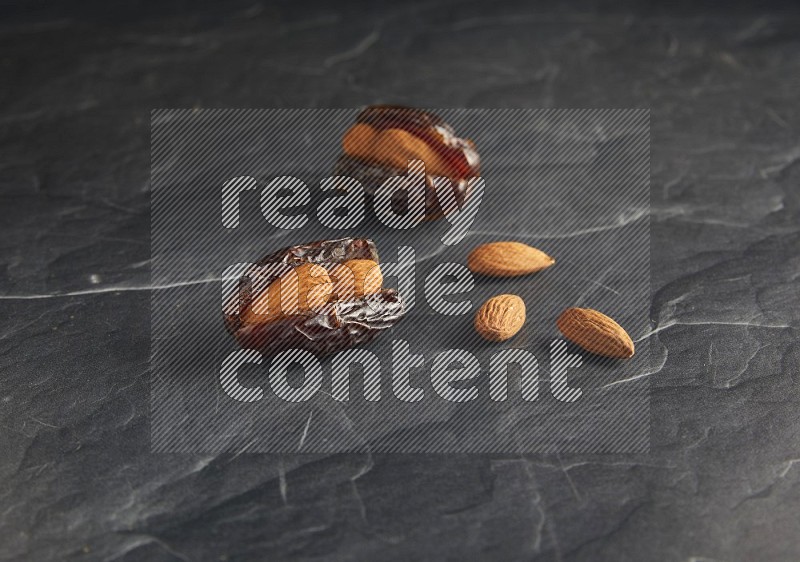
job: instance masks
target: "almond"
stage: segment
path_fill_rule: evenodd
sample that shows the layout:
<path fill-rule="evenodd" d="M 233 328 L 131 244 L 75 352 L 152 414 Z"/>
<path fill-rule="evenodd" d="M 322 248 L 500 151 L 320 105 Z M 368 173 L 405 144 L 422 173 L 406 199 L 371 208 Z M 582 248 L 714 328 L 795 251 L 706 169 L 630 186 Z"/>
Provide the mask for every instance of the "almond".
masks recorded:
<path fill-rule="evenodd" d="M 494 277 L 512 277 L 530 274 L 547 268 L 555 264 L 555 259 L 537 249 L 520 242 L 502 241 L 482 245 L 475 248 L 471 251 L 467 259 L 468 268 L 474 273 Z"/>
<path fill-rule="evenodd" d="M 634 344 L 627 332 L 616 322 L 611 318 L 595 310 L 579 308 L 567 308 L 556 321 L 559 329 L 567 339 L 584 349 L 597 355 L 614 358 L 628 358 L 634 355 Z"/>
<path fill-rule="evenodd" d="M 526 317 L 526 309 L 524 301 L 518 296 L 510 294 L 502 294 L 491 298 L 485 302 L 477 312 L 474 321 L 474 326 L 476 330 L 484 339 L 495 342 L 505 341 L 515 335 L 524 325 Z"/>
<path fill-rule="evenodd" d="M 382 273 L 378 264 L 374 261 L 366 259 L 352 259 L 337 265 L 329 272 L 334 284 L 333 290 L 339 300 L 346 300 L 355 297 L 362 297 L 380 292 L 383 282 Z"/>
<path fill-rule="evenodd" d="M 376 162 L 393 168 L 406 169 L 410 160 L 420 160 L 424 162 L 426 170 L 430 175 L 447 176 L 454 176 L 454 169 L 425 140 L 405 130 L 396 128 L 390 128 L 383 130 L 377 130 L 368 125 L 360 123 L 350 128 L 345 135 L 342 142 L 344 152 L 351 156 L 372 162 Z"/>
<path fill-rule="evenodd" d="M 285 273 L 269 285 L 252 303 L 243 316 L 243 320 L 247 323 L 262 323 L 278 319 L 282 317 L 309 311 L 316 311 L 327 303 L 332 293 L 333 283 L 324 267 L 312 263 L 304 263 Z"/>

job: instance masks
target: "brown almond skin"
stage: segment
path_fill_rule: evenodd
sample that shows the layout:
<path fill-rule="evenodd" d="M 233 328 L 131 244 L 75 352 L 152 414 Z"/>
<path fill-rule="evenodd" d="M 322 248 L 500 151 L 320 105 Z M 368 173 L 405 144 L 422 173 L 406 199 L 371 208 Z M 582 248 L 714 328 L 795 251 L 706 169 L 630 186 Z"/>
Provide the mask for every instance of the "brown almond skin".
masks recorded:
<path fill-rule="evenodd" d="M 382 290 L 383 278 L 379 265 L 374 260 L 360 259 L 353 259 L 337 265 L 329 272 L 334 282 L 333 290 L 340 300 L 355 297 L 357 298 L 378 293 Z"/>
<path fill-rule="evenodd" d="M 526 317 L 526 310 L 524 301 L 519 296 L 508 294 L 502 294 L 491 298 L 484 303 L 477 312 L 474 321 L 474 326 L 476 330 L 484 339 L 494 342 L 504 341 L 514 336 L 524 325 Z"/>
<path fill-rule="evenodd" d="M 225 326 L 242 348 L 260 351 L 266 357 L 290 349 L 302 349 L 320 357 L 369 342 L 402 320 L 405 314 L 405 304 L 395 289 L 383 289 L 374 295 L 343 301 L 335 299 L 317 310 L 301 311 L 297 314 L 282 316 L 272 321 L 262 321 L 256 317 L 247 322 L 249 310 L 278 278 L 279 263 L 294 267 L 310 263 L 333 269 L 332 265 L 352 260 L 370 260 L 379 264 L 378 250 L 371 239 L 347 237 L 333 240 L 321 240 L 289 246 L 269 253 L 256 262 L 245 272 L 226 297 L 223 310 Z M 327 287 L 322 283 L 316 285 L 312 297 L 322 296 Z"/>
<path fill-rule="evenodd" d="M 350 128 L 345 135 L 342 142 L 345 154 L 401 169 L 407 168 L 410 159 L 423 161 L 427 170 L 433 175 L 455 177 L 456 173 L 438 153 L 422 139 L 405 130 L 394 128 L 383 130 L 378 130 L 368 125 L 359 123 Z"/>
<path fill-rule="evenodd" d="M 593 309 L 575 308 L 567 308 L 557 320 L 557 327 L 567 339 L 584 349 L 594 354 L 605 357 L 622 359 L 632 357 L 635 352 L 634 344 L 627 332 L 615 321 L 609 317 Z"/>
<path fill-rule="evenodd" d="M 475 248 L 471 251 L 467 259 L 468 268 L 474 273 L 494 277 L 513 277 L 531 274 L 550 267 L 555 263 L 555 259 L 539 250 L 523 243 L 511 241 L 502 241 L 482 245 Z"/>
<path fill-rule="evenodd" d="M 245 323 L 261 323 L 275 320 L 285 316 L 311 310 L 316 310 L 326 304 L 333 290 L 333 284 L 331 279 L 324 268 L 316 264 L 310 263 L 305 263 L 296 267 L 271 283 L 267 288 L 245 311 L 242 317 Z M 282 290 L 297 294 L 294 301 L 289 300 L 289 296 L 282 296 Z"/>

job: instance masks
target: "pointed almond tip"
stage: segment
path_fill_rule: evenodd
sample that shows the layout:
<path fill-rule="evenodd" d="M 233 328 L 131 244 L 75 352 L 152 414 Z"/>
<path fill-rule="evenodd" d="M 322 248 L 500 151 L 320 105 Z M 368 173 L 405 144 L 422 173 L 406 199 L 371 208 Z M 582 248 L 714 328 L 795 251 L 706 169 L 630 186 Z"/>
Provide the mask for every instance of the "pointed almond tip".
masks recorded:
<path fill-rule="evenodd" d="M 635 352 L 634 344 L 625 330 L 611 318 L 593 309 L 569 308 L 562 312 L 556 322 L 557 326 L 564 336 L 578 346 L 595 355 L 618 359 L 627 359 L 633 356 Z"/>
<path fill-rule="evenodd" d="M 634 356 L 635 354 L 635 349 L 632 347 L 628 348 L 626 348 L 620 358 L 624 359 L 628 359 Z"/>

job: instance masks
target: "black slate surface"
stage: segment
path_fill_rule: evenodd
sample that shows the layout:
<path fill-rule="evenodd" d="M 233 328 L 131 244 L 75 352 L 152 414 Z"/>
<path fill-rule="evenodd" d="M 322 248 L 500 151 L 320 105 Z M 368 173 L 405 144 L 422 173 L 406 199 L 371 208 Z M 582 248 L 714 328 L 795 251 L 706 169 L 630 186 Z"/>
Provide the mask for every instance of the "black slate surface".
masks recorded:
<path fill-rule="evenodd" d="M 48 6 L 43 2 L 4 7 L 0 29 L 0 265 L 0 558 L 10 560 L 196 560 L 329 559 L 358 560 L 795 560 L 800 558 L 800 414 L 798 410 L 800 267 L 800 112 L 800 16 L 790 5 L 662 8 L 581 3 L 567 6 L 457 2 L 401 3 L 389 8 L 236 2 L 223 7 L 198 4 Z M 335 455 L 326 457 L 259 455 L 154 455 L 149 452 L 149 246 L 149 111 L 158 107 L 353 107 L 378 102 L 445 107 L 649 107 L 652 112 L 652 263 L 651 350 L 664 358 L 651 383 L 651 451 L 641 455 Z"/>

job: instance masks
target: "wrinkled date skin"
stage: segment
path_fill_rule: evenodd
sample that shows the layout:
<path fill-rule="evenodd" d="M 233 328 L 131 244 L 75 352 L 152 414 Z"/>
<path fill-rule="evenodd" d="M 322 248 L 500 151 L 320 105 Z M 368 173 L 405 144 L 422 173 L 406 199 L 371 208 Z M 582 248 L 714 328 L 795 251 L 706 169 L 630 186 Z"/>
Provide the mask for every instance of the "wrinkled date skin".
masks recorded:
<path fill-rule="evenodd" d="M 366 125 L 377 131 L 394 129 L 404 131 L 423 141 L 429 150 L 448 166 L 447 175 L 451 181 L 456 202 L 461 207 L 469 196 L 469 180 L 480 175 L 480 159 L 474 145 L 471 141 L 457 137 L 453 128 L 436 115 L 419 109 L 398 106 L 379 105 L 367 107 L 357 116 L 356 125 Z M 369 199 L 373 198 L 377 190 L 388 178 L 407 175 L 407 168 L 390 165 L 376 160 L 350 154 L 345 149 L 335 166 L 334 175 L 351 177 L 360 181 Z M 433 184 L 433 173 L 426 167 L 425 208 L 425 220 L 434 220 L 443 216 Z M 392 198 L 391 207 L 396 214 L 404 214 L 408 209 L 407 197 Z"/>
<path fill-rule="evenodd" d="M 271 264 L 284 264 L 294 267 L 306 263 L 330 265 L 357 259 L 367 259 L 379 263 L 377 249 L 370 239 L 346 238 L 337 240 L 319 241 L 285 248 L 263 258 L 240 278 L 236 293 L 226 300 L 224 315 L 226 327 L 242 348 L 257 350 L 268 356 L 289 349 L 302 349 L 321 356 L 369 342 L 382 331 L 391 327 L 403 318 L 405 311 L 403 301 L 394 289 L 382 289 L 377 293 L 344 301 L 329 302 L 319 311 L 305 311 L 260 323 L 245 323 L 241 316 L 253 302 L 278 277 L 263 274 L 258 268 Z"/>

